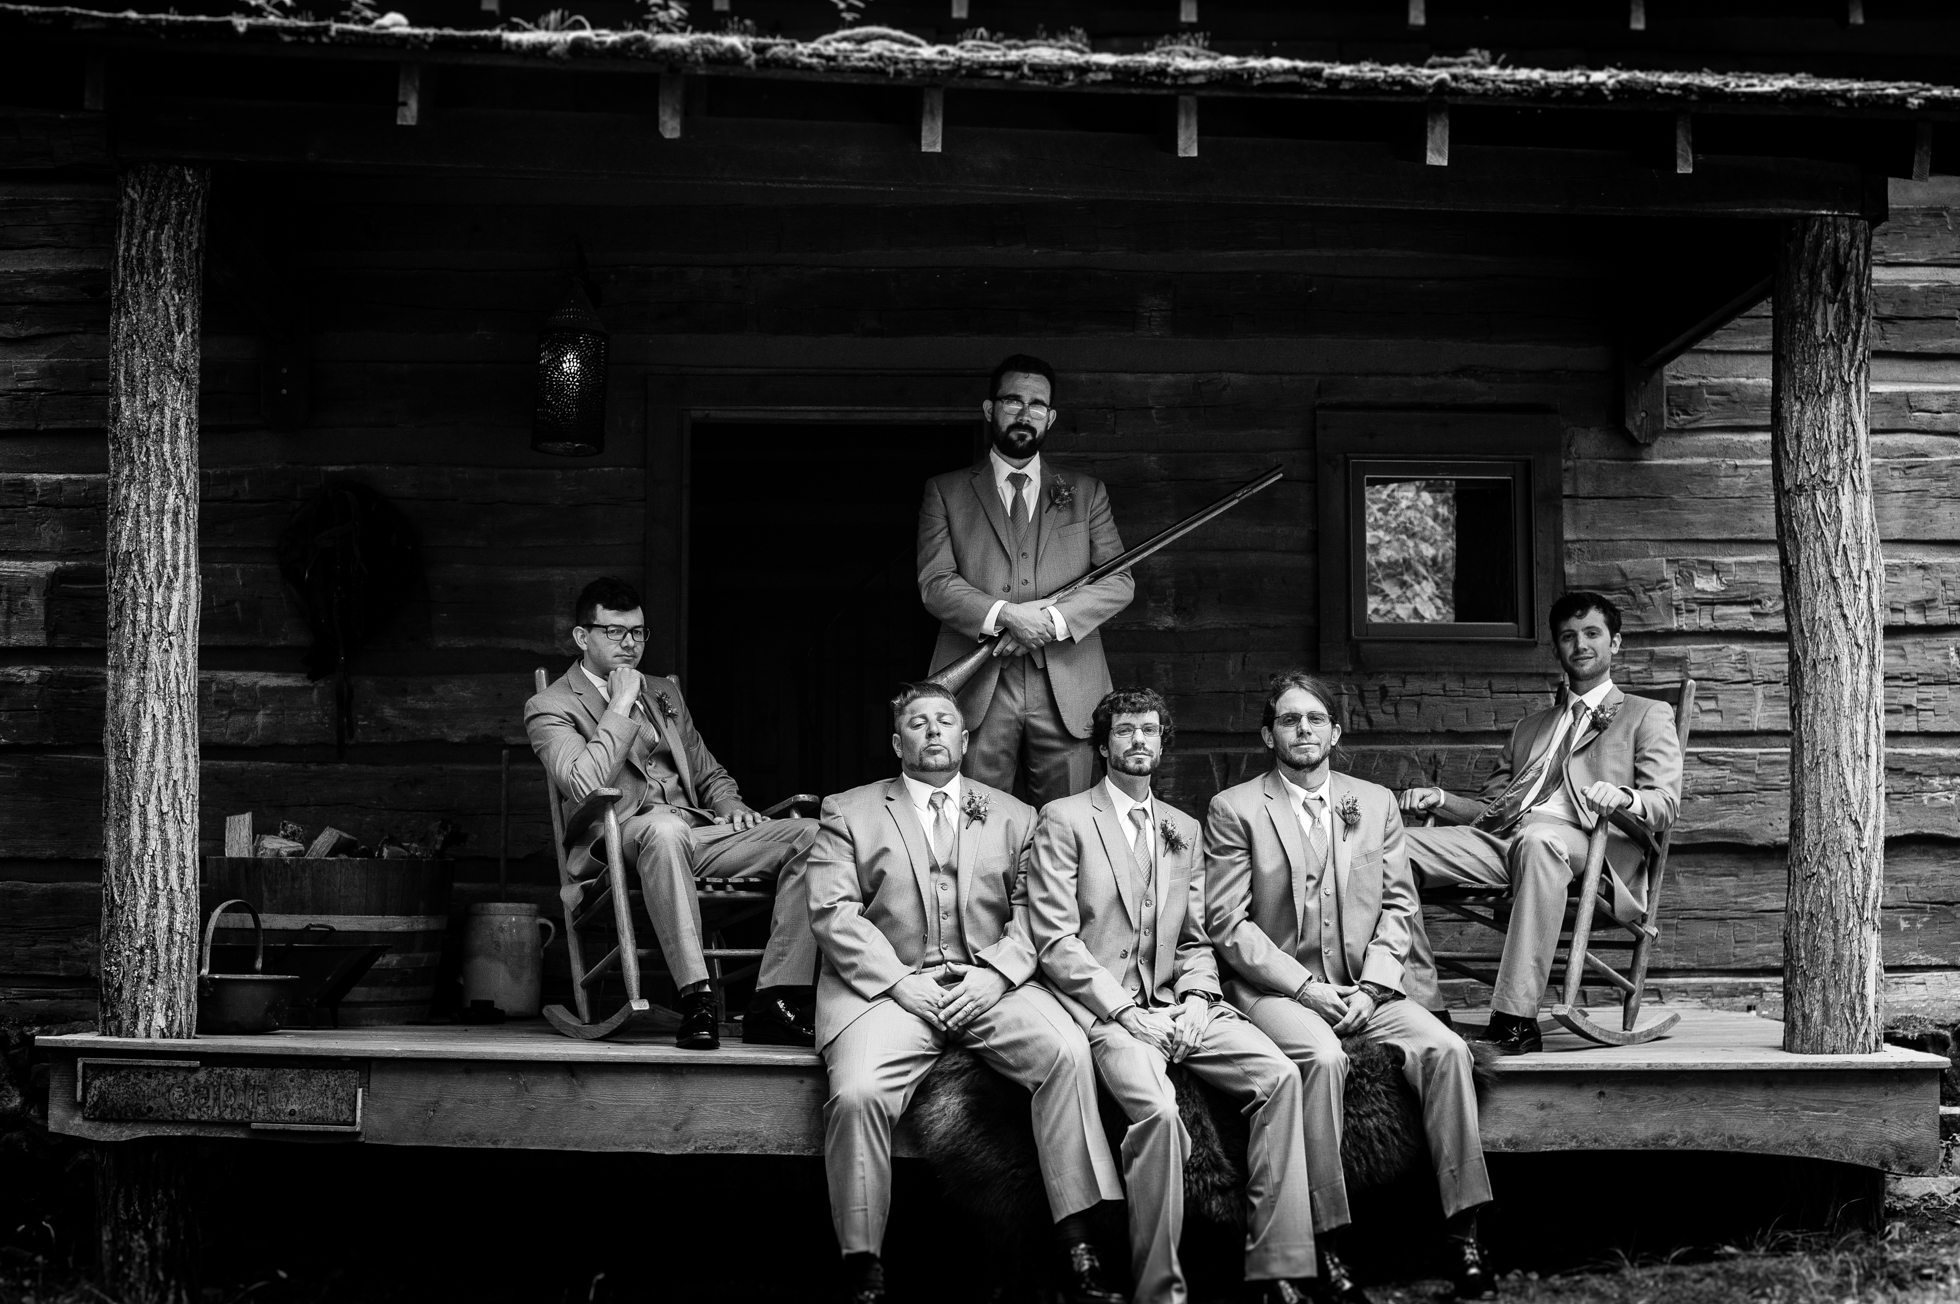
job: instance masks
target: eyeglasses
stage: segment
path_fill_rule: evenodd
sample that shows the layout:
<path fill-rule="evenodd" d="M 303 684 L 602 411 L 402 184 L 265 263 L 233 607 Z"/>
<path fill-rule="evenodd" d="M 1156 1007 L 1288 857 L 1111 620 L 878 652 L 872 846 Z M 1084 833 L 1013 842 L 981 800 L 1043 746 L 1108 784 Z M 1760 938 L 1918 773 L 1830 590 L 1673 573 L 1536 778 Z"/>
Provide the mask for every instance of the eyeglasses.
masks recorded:
<path fill-rule="evenodd" d="M 580 627 L 601 632 L 614 644 L 643 643 L 647 640 L 650 631 L 644 626 L 601 625 L 588 623 Z"/>
<path fill-rule="evenodd" d="M 1112 738 L 1126 741 L 1140 734 L 1144 737 L 1154 739 L 1161 736 L 1161 727 L 1156 724 L 1133 725 L 1128 723 L 1111 726 L 1110 734 Z"/>
<path fill-rule="evenodd" d="M 1016 397 L 999 397 L 994 400 L 997 407 L 1008 416 L 1012 417 L 1026 414 L 1038 418 L 1047 418 L 1052 410 L 1050 404 L 1038 400 L 1029 401 Z"/>
<path fill-rule="evenodd" d="M 1302 713 L 1290 713 L 1279 715 L 1274 722 L 1278 725 L 1290 729 L 1299 729 L 1303 723 L 1314 731 L 1319 732 L 1327 730 L 1332 723 L 1331 717 L 1321 712 Z"/>

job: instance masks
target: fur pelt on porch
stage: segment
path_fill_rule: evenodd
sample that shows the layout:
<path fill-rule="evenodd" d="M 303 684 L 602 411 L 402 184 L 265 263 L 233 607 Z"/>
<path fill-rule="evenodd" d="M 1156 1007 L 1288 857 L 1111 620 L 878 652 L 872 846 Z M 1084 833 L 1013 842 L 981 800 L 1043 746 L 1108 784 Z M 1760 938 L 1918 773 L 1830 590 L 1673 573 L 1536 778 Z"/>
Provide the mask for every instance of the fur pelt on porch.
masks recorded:
<path fill-rule="evenodd" d="M 1009 1252 L 1044 1235 L 1049 1219 L 1036 1157 L 1028 1093 L 996 1074 L 968 1051 L 947 1052 L 922 1084 L 906 1117 L 948 1200 L 985 1223 L 996 1246 Z M 1351 1192 L 1385 1186 L 1427 1164 L 1427 1153 L 1419 1105 L 1403 1074 L 1400 1051 L 1347 1038 L 1342 1044 L 1351 1059 L 1345 1097 L 1342 1160 Z M 1185 1170 L 1186 1208 L 1191 1215 L 1231 1226 L 1243 1226 L 1248 1124 L 1234 1102 L 1177 1065 L 1169 1070 L 1192 1146 Z M 1494 1077 L 1494 1049 L 1472 1042 L 1478 1096 L 1481 1101 Z M 1114 1152 L 1128 1123 L 1105 1093 L 1099 1107 Z"/>

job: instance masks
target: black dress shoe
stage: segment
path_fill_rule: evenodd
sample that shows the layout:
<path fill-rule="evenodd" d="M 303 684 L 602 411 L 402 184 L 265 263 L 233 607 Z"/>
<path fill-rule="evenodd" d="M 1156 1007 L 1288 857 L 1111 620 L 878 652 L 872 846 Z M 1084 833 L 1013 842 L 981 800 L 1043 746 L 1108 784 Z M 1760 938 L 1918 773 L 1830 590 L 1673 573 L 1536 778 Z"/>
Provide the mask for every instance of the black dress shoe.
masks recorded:
<path fill-rule="evenodd" d="M 845 1304 L 886 1304 L 887 1298 L 882 1263 L 875 1255 L 864 1254 L 846 1256 L 845 1271 L 848 1281 L 845 1296 Z"/>
<path fill-rule="evenodd" d="M 743 1019 L 742 1038 L 744 1044 L 815 1047 L 815 1027 L 798 1008 L 779 996 L 771 996 L 750 1005 Z"/>
<path fill-rule="evenodd" d="M 719 1048 L 719 1030 L 716 998 L 711 989 L 685 994 L 681 998 L 681 1023 L 676 1035 L 676 1044 L 678 1048 L 696 1050 L 714 1050 Z"/>
<path fill-rule="evenodd" d="M 1502 1054 L 1511 1056 L 1542 1051 L 1542 1035 L 1534 1019 L 1493 1012 L 1490 1023 L 1481 1039 L 1489 1043 Z"/>
<path fill-rule="evenodd" d="M 1480 1245 L 1474 1237 L 1463 1238 L 1451 1237 L 1448 1241 L 1450 1272 L 1457 1297 L 1467 1299 L 1481 1298 L 1497 1293 L 1496 1279 L 1485 1263 Z"/>
<path fill-rule="evenodd" d="M 1315 1298 L 1315 1285 L 1312 1279 L 1294 1281 L 1283 1279 L 1273 1279 L 1262 1282 L 1256 1298 L 1259 1304 L 1310 1304 Z"/>
<path fill-rule="evenodd" d="M 1074 1241 L 1064 1248 L 1064 1266 L 1065 1272 L 1064 1295 L 1069 1304 L 1126 1304 L 1125 1295 L 1108 1286 L 1095 1248 L 1088 1241 Z"/>
<path fill-rule="evenodd" d="M 1317 1248 L 1318 1275 L 1312 1283 L 1314 1299 L 1332 1304 L 1368 1304 L 1368 1298 L 1355 1279 L 1351 1270 L 1336 1250 L 1329 1246 L 1323 1245 Z"/>

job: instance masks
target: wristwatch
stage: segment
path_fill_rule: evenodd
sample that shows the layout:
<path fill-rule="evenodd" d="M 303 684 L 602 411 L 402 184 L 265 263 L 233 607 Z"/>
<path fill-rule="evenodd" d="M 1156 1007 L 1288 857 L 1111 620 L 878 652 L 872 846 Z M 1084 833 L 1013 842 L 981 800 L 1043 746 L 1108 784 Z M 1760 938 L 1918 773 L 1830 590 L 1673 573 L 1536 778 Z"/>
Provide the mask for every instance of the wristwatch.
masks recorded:
<path fill-rule="evenodd" d="M 1360 990 L 1369 995 L 1378 1008 L 1395 1000 L 1402 999 L 1405 994 L 1372 981 L 1365 980 L 1357 984 Z"/>

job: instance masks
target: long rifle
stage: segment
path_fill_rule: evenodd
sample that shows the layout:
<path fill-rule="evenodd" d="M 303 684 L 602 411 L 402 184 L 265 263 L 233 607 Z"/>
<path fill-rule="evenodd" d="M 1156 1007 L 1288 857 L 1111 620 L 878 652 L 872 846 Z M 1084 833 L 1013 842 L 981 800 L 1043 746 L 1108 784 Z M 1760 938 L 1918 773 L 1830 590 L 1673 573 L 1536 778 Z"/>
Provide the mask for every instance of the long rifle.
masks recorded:
<path fill-rule="evenodd" d="M 1086 586 L 1127 570 L 1283 478 L 1283 468 L 1276 466 L 1201 510 L 1089 572 L 1044 599 L 1058 601 Z M 993 654 L 996 636 L 983 639 L 975 650 L 930 674 L 928 678 L 955 693 L 979 671 Z"/>

